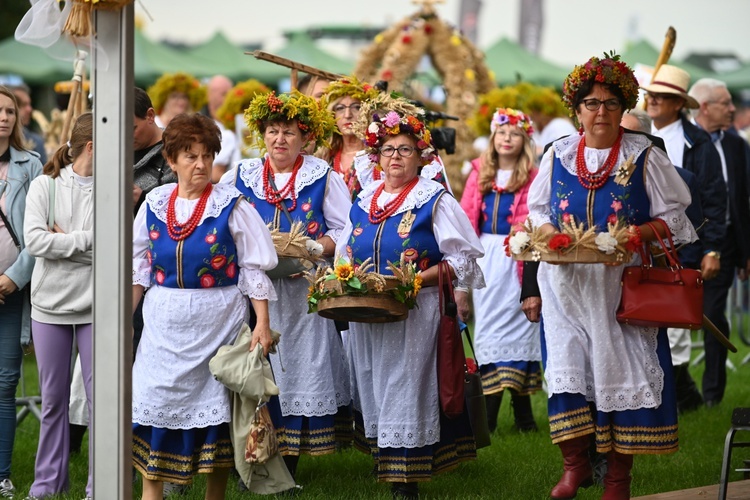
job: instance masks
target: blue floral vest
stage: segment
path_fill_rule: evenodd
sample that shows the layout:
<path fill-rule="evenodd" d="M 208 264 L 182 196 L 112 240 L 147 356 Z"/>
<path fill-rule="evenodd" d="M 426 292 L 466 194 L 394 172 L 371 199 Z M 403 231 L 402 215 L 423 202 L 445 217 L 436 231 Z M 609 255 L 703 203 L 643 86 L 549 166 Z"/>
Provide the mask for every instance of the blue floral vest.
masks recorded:
<path fill-rule="evenodd" d="M 353 204 L 350 213 L 353 228 L 347 249 L 353 262 L 359 264 L 372 257 L 376 272 L 387 275 L 392 275 L 388 265 L 388 261 L 398 265 L 402 252 L 407 262 L 415 262 L 419 270 L 425 270 L 443 259 L 433 232 L 433 213 L 436 202 L 446 192 L 440 189 L 425 205 L 391 216 L 376 226 L 369 221 L 369 212 L 362 209 L 357 202 Z"/>
<path fill-rule="evenodd" d="M 482 234 L 487 234 L 506 235 L 510 233 L 511 225 L 510 221 L 512 216 L 511 210 L 515 197 L 516 193 L 510 192 L 506 192 L 498 193 L 493 190 L 485 194 L 482 199 L 482 211 L 480 215 L 480 229 Z"/>
<path fill-rule="evenodd" d="M 582 186 L 577 176 L 569 173 L 554 154 L 551 180 L 552 184 L 550 206 L 553 217 L 552 221 L 558 228 L 563 220 L 568 220 L 572 217 L 575 222 L 584 222 L 586 228 L 596 225 L 598 231 L 605 231 L 608 223 L 619 221 L 625 225 L 635 224 L 640 225 L 650 220 L 650 202 L 645 191 L 645 163 L 651 148 L 649 147 L 635 161 L 636 166 L 628 181 L 623 185 L 617 184 L 617 175 L 611 175 L 601 188 L 591 191 Z M 615 172 L 620 167 L 616 165 Z"/>
<path fill-rule="evenodd" d="M 158 219 L 149 205 L 147 213 L 147 223 L 149 230 L 149 257 L 151 264 L 151 283 L 172 288 L 207 288 L 233 286 L 238 283 L 239 271 L 237 264 L 237 256 L 235 244 L 229 228 L 229 216 L 236 205 L 243 197 L 238 193 L 234 201 L 222 210 L 218 217 L 207 217 L 194 231 L 191 235 L 181 241 L 176 241 L 169 237 L 166 224 Z"/>
<path fill-rule="evenodd" d="M 306 223 L 306 231 L 308 236 L 313 239 L 318 239 L 325 235 L 327 228 L 323 211 L 323 205 L 327 189 L 329 176 L 334 172 L 330 169 L 327 174 L 317 179 L 313 183 L 302 188 L 297 194 L 297 205 L 294 210 L 289 210 L 292 221 L 302 221 Z M 262 198 L 258 198 L 250 187 L 246 186 L 238 173 L 235 182 L 235 186 L 248 200 L 256 209 L 266 224 L 272 223 L 272 227 L 277 228 L 283 232 L 289 232 L 291 224 L 282 210 Z M 289 209 L 291 205 L 291 200 L 283 200 Z"/>

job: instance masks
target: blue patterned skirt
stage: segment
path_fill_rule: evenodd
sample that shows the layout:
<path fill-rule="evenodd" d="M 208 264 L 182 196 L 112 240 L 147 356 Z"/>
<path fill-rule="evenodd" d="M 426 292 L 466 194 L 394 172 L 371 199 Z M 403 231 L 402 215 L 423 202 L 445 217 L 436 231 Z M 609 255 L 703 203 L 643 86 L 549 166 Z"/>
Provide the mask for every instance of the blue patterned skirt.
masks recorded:
<path fill-rule="evenodd" d="M 501 393 L 506 389 L 510 389 L 516 392 L 520 395 L 530 395 L 540 390 L 542 387 L 541 378 L 542 380 L 541 365 L 539 361 L 503 361 L 479 366 L 481 375 L 483 391 L 485 395 Z"/>
<path fill-rule="evenodd" d="M 133 424 L 133 464 L 136 470 L 149 480 L 171 482 L 177 484 L 190 484 L 194 475 L 198 473 L 210 473 L 217 469 L 234 467 L 233 449 L 229 433 L 229 424 L 223 423 L 218 425 L 202 428 L 186 429 L 169 429 Z"/>

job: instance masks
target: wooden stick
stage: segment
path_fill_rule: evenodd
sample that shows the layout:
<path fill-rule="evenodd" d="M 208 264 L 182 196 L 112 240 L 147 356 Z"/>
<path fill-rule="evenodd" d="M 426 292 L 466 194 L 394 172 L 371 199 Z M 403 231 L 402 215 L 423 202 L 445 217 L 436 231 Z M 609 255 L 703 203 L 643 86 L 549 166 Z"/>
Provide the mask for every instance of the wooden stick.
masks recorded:
<path fill-rule="evenodd" d="M 300 71 L 332 81 L 342 78 L 344 75 L 329 72 L 288 59 L 263 51 L 258 50 L 251 52 L 245 52 L 246 55 L 251 55 L 257 59 L 263 60 L 295 70 Z"/>
<path fill-rule="evenodd" d="M 665 39 L 660 53 L 655 64 L 652 79 L 655 77 L 660 67 L 668 62 L 676 43 L 676 30 L 670 25 L 665 35 Z M 648 105 L 648 100 L 646 99 L 643 104 L 643 110 L 647 109 Z"/>
<path fill-rule="evenodd" d="M 61 144 L 66 143 L 69 139 L 70 128 L 72 121 L 78 110 L 77 106 L 79 95 L 77 95 L 81 92 L 83 75 L 85 72 L 85 60 L 88 55 L 86 51 L 78 50 L 74 64 L 74 75 L 72 79 L 73 87 L 68 105 L 66 114 L 63 125 L 62 133 L 60 139 Z"/>
<path fill-rule="evenodd" d="M 702 326 L 709 332 L 725 347 L 731 352 L 736 353 L 737 349 L 721 331 L 704 315 L 703 317 Z"/>

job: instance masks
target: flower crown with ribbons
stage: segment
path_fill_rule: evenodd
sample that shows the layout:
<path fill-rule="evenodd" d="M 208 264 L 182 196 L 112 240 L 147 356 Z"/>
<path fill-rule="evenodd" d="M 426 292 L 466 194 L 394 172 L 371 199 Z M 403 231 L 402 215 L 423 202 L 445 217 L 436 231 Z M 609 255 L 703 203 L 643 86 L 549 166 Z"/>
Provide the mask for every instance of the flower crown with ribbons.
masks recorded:
<path fill-rule="evenodd" d="M 510 108 L 498 108 L 494 114 L 493 114 L 490 127 L 491 133 L 494 133 L 499 126 L 507 124 L 514 125 L 521 128 L 530 138 L 534 132 L 533 126 L 529 116 L 518 110 Z"/>
<path fill-rule="evenodd" d="M 256 95 L 245 111 L 244 116 L 248 129 L 256 135 L 256 143 L 263 151 L 265 147 L 261 131 L 266 123 L 277 121 L 289 121 L 296 120 L 299 128 L 304 133 L 310 133 L 314 138 L 318 147 L 328 146 L 328 140 L 336 126 L 332 114 L 313 98 L 295 90 L 290 93 L 276 95 L 275 91 Z"/>
<path fill-rule="evenodd" d="M 583 65 L 576 66 L 566 78 L 563 84 L 563 99 L 572 116 L 575 116 L 574 102 L 576 94 L 585 83 L 592 81 L 604 84 L 617 86 L 623 94 L 625 100 L 624 105 L 625 110 L 633 109 L 637 103 L 639 94 L 639 84 L 631 69 L 627 64 L 620 60 L 620 56 L 613 51 L 609 54 L 604 53 L 604 58 L 592 57 Z"/>
<path fill-rule="evenodd" d="M 394 111 L 372 113 L 372 120 L 367 128 L 364 141 L 368 155 L 373 162 L 377 163 L 380 148 L 387 138 L 401 134 L 408 134 L 413 136 L 417 142 L 416 146 L 419 151 L 423 163 L 427 164 L 435 158 L 435 150 L 432 145 L 430 132 L 423 122 L 413 115 L 403 115 Z"/>

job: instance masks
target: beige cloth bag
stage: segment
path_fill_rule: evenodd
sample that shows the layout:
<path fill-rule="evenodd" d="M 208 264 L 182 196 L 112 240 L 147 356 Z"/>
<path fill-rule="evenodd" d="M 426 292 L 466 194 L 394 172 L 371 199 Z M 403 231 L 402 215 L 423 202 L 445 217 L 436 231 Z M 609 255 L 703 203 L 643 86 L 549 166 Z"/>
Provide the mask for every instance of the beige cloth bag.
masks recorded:
<path fill-rule="evenodd" d="M 278 394 L 279 390 L 275 383 L 270 363 L 263 354 L 262 348 L 259 344 L 252 352 L 248 351 L 252 336 L 250 328 L 244 323 L 233 346 L 222 346 L 209 363 L 209 368 L 214 377 L 232 391 L 232 421 L 230 425 L 230 433 L 234 450 L 235 467 L 250 492 L 258 494 L 274 494 L 294 488 L 296 484 L 278 451 L 271 455 L 264 464 L 254 464 L 246 462 L 245 457 L 246 442 L 259 404 Z M 272 332 L 274 343 L 278 342 L 279 332 Z"/>

